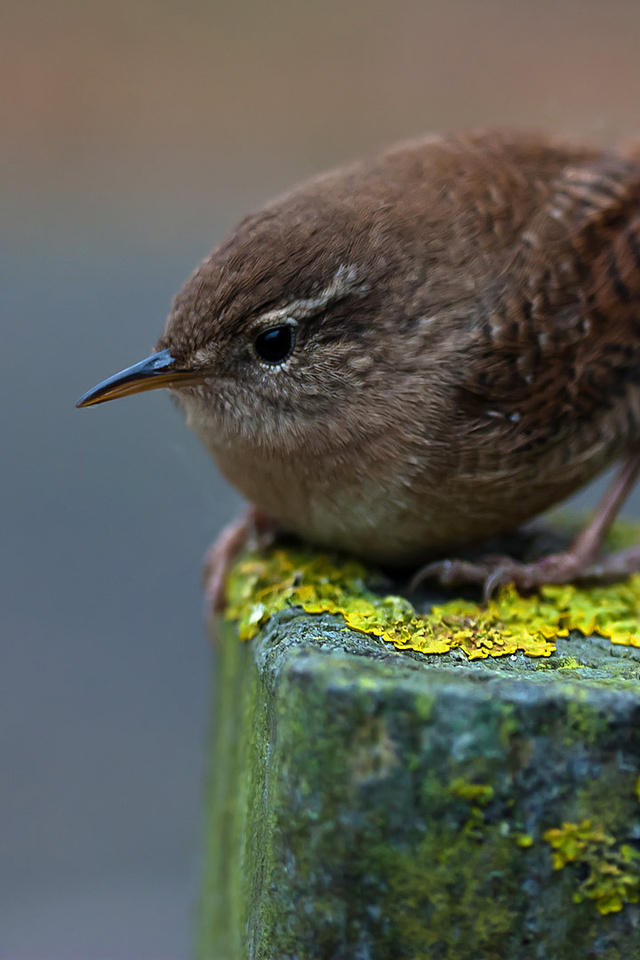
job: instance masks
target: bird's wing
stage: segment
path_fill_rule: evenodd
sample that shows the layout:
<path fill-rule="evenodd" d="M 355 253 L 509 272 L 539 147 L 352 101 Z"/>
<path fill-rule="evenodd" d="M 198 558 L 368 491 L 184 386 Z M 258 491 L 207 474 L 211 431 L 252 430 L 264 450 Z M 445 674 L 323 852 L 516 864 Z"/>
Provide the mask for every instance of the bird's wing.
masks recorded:
<path fill-rule="evenodd" d="M 554 442 L 578 421 L 596 417 L 627 390 L 631 382 L 640 383 L 640 162 L 613 155 L 596 161 L 567 168 L 550 186 L 547 200 L 522 233 L 515 250 L 506 259 L 500 274 L 491 280 L 478 307 L 478 321 L 468 379 L 462 388 L 461 401 L 474 417 L 518 424 L 513 441 L 523 445 Z"/>

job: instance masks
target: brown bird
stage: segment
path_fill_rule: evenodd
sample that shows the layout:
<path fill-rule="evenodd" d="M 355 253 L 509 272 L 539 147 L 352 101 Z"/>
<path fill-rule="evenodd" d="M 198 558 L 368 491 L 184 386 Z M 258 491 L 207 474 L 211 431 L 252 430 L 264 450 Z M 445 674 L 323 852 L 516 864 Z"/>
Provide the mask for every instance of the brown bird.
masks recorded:
<path fill-rule="evenodd" d="M 623 466 L 588 526 L 567 551 L 528 565 L 491 555 L 475 563 L 450 558 L 430 563 L 419 575 L 484 584 L 486 594 L 509 580 L 524 589 L 586 577 L 617 577 L 640 568 L 640 547 L 601 557 L 603 537 L 640 472 L 640 149 L 601 150 L 522 133 L 494 131 L 417 140 L 315 178 L 244 219 L 199 266 L 176 299 L 153 356 L 102 383 L 79 400 L 79 407 L 166 385 L 225 476 L 254 506 L 222 535 L 208 558 L 209 595 L 220 606 L 228 564 L 252 530 L 263 535 L 277 526 L 319 546 L 338 549 L 384 564 L 415 564 L 451 554 L 490 535 L 509 531 L 567 496 L 621 457 Z"/>

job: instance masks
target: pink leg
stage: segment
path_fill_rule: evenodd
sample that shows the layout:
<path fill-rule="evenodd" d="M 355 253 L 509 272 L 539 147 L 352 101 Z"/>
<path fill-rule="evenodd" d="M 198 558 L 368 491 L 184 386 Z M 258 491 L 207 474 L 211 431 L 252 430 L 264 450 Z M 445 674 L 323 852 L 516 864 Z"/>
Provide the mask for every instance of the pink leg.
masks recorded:
<path fill-rule="evenodd" d="M 219 612 L 224 608 L 226 582 L 230 567 L 243 548 L 248 545 L 256 549 L 265 549 L 272 541 L 275 530 L 275 523 L 257 508 L 250 504 L 243 514 L 225 527 L 205 555 L 203 574 L 203 583 L 207 613 Z"/>
<path fill-rule="evenodd" d="M 433 577 L 443 584 L 475 583 L 483 586 L 485 599 L 489 599 L 496 588 L 507 583 L 513 583 L 522 591 L 529 591 L 548 583 L 560 584 L 582 579 L 605 579 L 620 578 L 640 569 L 640 546 L 614 554 L 597 562 L 606 535 L 619 510 L 636 482 L 640 473 L 640 448 L 636 448 L 628 456 L 598 505 L 592 520 L 566 551 L 551 555 L 531 564 L 520 563 L 507 556 L 488 556 L 476 562 L 453 559 L 431 563 L 417 572 L 410 585 L 411 591 L 426 578 Z"/>

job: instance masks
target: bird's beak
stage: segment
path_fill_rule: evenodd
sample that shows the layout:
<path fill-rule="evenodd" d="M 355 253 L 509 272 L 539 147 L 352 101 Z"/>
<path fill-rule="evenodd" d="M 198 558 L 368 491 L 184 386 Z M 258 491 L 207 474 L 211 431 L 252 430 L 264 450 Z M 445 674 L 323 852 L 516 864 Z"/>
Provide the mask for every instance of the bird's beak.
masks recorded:
<path fill-rule="evenodd" d="M 162 387 L 196 382 L 203 375 L 196 371 L 175 369 L 175 361 L 168 350 L 163 350 L 149 357 L 103 381 L 83 395 L 76 403 L 77 408 L 93 405 L 114 399 Z"/>

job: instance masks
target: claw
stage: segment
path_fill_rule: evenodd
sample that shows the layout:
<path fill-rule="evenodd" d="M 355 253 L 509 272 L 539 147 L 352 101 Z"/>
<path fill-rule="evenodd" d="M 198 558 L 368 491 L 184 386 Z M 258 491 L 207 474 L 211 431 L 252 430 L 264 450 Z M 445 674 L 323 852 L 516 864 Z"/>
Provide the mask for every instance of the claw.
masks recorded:
<path fill-rule="evenodd" d="M 436 578 L 440 584 L 445 585 L 449 583 L 449 578 L 455 561 L 449 560 L 438 561 L 433 562 L 421 568 L 415 573 L 410 582 L 408 589 L 412 594 L 422 582 L 432 577 Z"/>
<path fill-rule="evenodd" d="M 511 575 L 507 571 L 506 567 L 503 566 L 496 569 L 486 577 L 483 587 L 483 598 L 485 603 L 488 603 L 497 589 L 511 582 Z"/>
<path fill-rule="evenodd" d="M 523 592 L 529 592 L 547 584 L 562 584 L 577 580 L 591 579 L 602 580 L 615 576 L 619 578 L 640 568 L 640 548 L 637 547 L 601 560 L 598 565 L 586 564 L 572 550 L 548 556 L 534 563 L 522 563 L 505 556 L 487 556 L 476 562 L 452 559 L 432 563 L 418 571 L 410 583 L 411 591 L 424 580 L 433 576 L 443 585 L 462 584 L 478 584 L 482 587 L 484 600 L 488 602 L 497 589 L 510 583 Z"/>

